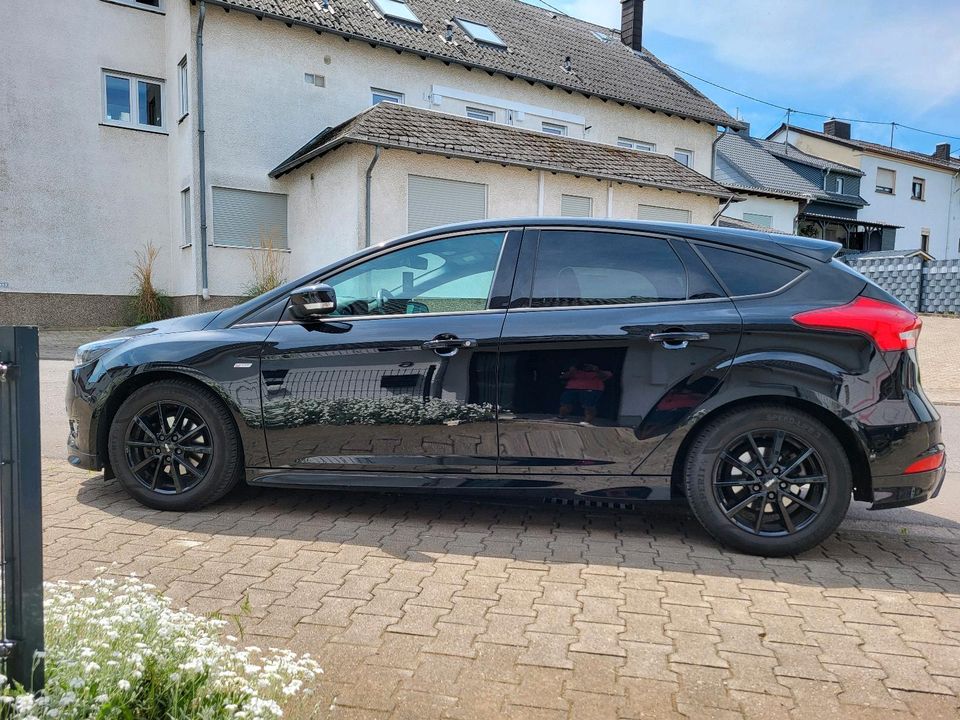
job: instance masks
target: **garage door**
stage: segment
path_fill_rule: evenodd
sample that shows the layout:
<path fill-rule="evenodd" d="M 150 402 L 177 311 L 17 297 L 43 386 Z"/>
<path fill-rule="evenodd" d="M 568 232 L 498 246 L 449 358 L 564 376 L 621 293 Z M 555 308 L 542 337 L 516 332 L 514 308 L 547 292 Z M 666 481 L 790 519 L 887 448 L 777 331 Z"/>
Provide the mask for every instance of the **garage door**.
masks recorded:
<path fill-rule="evenodd" d="M 412 175 L 408 177 L 408 228 L 410 232 L 456 222 L 484 219 L 487 215 L 487 188 L 485 184 L 457 181 L 439 178 Z"/>
<path fill-rule="evenodd" d="M 671 208 L 649 205 L 640 204 L 638 207 L 638 219 L 644 220 L 674 222 L 685 223 L 691 223 L 691 210 Z"/>

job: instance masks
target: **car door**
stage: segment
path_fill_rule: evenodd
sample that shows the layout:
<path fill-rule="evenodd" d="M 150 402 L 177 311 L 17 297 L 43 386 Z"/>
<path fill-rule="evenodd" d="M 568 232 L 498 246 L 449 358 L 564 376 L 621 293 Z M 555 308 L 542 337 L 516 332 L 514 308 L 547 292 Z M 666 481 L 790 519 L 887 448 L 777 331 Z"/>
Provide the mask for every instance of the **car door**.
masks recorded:
<path fill-rule="evenodd" d="M 292 321 L 288 313 L 267 338 L 261 362 L 263 420 L 272 468 L 331 471 L 494 473 L 497 461 L 496 392 L 497 350 L 520 240 L 520 232 L 487 231 L 423 240 L 368 257 L 330 277 L 320 277 L 337 292 L 337 308 L 325 322 L 304 324 Z"/>
<path fill-rule="evenodd" d="M 501 338 L 500 371 L 500 459 L 502 471 L 517 473 L 631 475 L 669 430 L 685 418 L 719 386 L 736 351 L 741 333 L 740 315 L 692 247 L 685 242 L 650 235 L 580 227 L 571 229 L 550 228 L 525 231 L 514 291 Z"/>

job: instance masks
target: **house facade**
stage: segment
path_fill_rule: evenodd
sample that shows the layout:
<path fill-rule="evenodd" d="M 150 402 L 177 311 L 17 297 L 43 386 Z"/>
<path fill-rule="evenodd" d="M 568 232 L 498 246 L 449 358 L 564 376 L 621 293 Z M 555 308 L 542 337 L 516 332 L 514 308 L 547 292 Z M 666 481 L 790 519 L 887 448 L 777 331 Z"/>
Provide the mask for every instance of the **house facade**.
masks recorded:
<path fill-rule="evenodd" d="M 874 249 L 922 250 L 937 259 L 960 258 L 960 160 L 950 157 L 950 144 L 939 144 L 931 155 L 854 139 L 848 123 L 832 120 L 825 123 L 822 131 L 783 125 L 771 134 L 770 139 L 777 142 L 786 142 L 812 155 L 856 167 L 863 173 L 862 194 L 869 204 L 859 211 L 859 217 L 865 221 L 899 226 L 893 246 Z"/>
<path fill-rule="evenodd" d="M 731 192 L 708 181 L 717 126 L 740 125 L 640 46 L 641 3 L 624 2 L 626 35 L 512 0 L 331 0 L 327 2 L 299 0 L 86 0 L 69 3 L 15 0 L 0 31 L 11 111 L 0 117 L 4 188 L 0 210 L 0 321 L 79 325 L 116 320 L 131 290 L 134 254 L 150 242 L 160 250 L 155 282 L 186 312 L 231 303 L 251 285 L 251 263 L 266 245 L 283 252 L 287 277 L 295 277 L 338 257 L 432 221 L 543 214 L 643 217 L 709 223 Z M 603 145 L 640 158 L 630 178 L 591 166 L 590 153 L 563 152 L 563 164 L 537 153 L 505 159 L 485 148 L 451 153 L 403 148 L 389 136 L 350 142 L 295 172 L 270 175 L 281 163 L 327 128 L 339 127 L 378 103 L 393 103 L 451 120 L 440 134 L 463 131 L 453 120 L 496 124 L 505 134 L 496 141 L 521 146 L 532 136 L 578 147 Z"/>

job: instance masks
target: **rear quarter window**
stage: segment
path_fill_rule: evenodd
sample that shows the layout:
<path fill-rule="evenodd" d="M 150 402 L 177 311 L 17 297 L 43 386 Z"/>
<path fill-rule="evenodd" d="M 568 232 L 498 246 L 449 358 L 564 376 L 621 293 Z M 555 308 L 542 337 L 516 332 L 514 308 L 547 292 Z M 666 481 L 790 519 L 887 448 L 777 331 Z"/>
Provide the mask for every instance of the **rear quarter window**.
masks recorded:
<path fill-rule="evenodd" d="M 698 245 L 698 249 L 704 258 L 727 288 L 731 296 L 753 295 L 770 293 L 778 290 L 797 278 L 802 273 L 800 269 L 768 259 L 735 251 L 704 245 Z"/>

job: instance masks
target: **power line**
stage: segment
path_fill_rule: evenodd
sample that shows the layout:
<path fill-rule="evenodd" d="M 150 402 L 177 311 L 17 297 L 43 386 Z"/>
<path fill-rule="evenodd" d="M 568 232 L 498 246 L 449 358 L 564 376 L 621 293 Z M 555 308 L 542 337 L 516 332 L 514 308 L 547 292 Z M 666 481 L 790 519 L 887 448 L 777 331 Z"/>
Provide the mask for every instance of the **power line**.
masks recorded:
<path fill-rule="evenodd" d="M 549 9 L 561 15 L 567 16 L 569 17 L 568 13 L 567 13 L 552 5 L 544 0 L 534 0 L 538 2 Z"/>
<path fill-rule="evenodd" d="M 960 136 L 955 136 L 921 129 L 891 121 L 866 120 L 857 118 L 848 118 L 822 113 L 795 109 L 762 99 L 706 79 L 688 71 L 664 63 L 673 70 L 724 91 L 770 107 L 785 111 L 790 114 L 802 115 L 854 123 L 891 126 L 893 128 L 900 128 L 937 137 L 956 140 L 960 140 Z"/>

